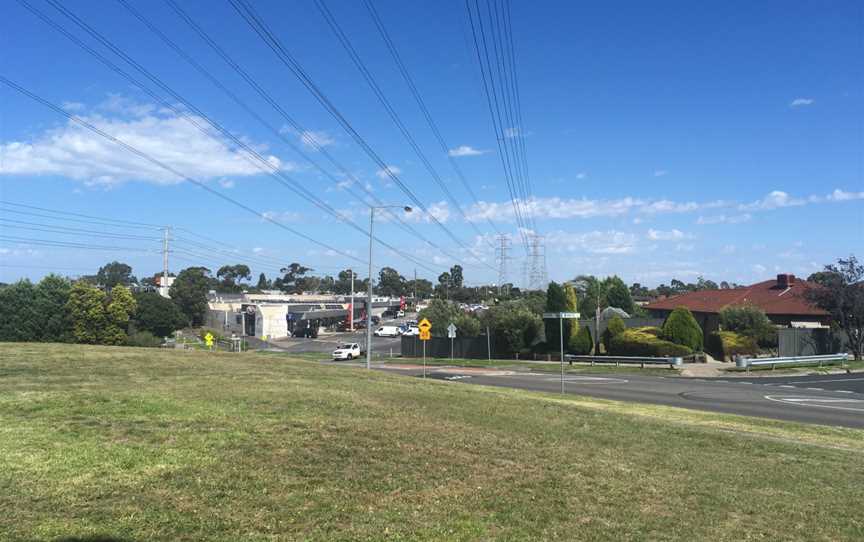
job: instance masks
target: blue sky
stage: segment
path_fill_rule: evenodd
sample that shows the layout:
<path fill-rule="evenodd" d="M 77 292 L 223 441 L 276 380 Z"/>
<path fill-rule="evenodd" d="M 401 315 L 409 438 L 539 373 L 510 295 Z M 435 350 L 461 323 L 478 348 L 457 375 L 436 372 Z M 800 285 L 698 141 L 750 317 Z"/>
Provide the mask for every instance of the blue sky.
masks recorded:
<path fill-rule="evenodd" d="M 753 282 L 783 271 L 805 275 L 864 246 L 864 6 L 859 2 L 778 2 L 693 2 L 512 3 L 512 20 L 528 161 L 535 199 L 524 203 L 546 240 L 549 277 L 558 281 L 582 274 L 610 274 L 651 285 L 677 278 Z M 327 6 L 474 227 L 450 203 L 375 98 L 312 0 L 255 3 L 258 13 L 350 123 L 463 246 L 458 245 L 422 212 L 404 218 L 439 248 L 432 248 L 386 219 L 375 225 L 382 239 L 420 260 L 422 267 L 385 248 L 376 248 L 376 262 L 432 279 L 458 258 L 470 283 L 497 281 L 495 256 L 489 245 L 497 230 L 513 237 L 508 280 L 519 283 L 524 258 L 485 98 L 464 2 L 375 2 L 378 13 L 480 204 L 475 203 L 461 184 L 411 96 L 362 2 L 327 2 Z M 179 246 L 171 270 L 191 265 L 245 262 L 271 276 L 279 263 L 301 262 L 325 274 L 360 264 L 243 211 L 88 132 L 7 87 L 0 86 L 0 201 L 176 228 Z M 0 28 L 0 74 L 176 169 L 302 233 L 364 261 L 368 242 L 360 233 L 301 199 L 258 168 L 229 140 L 212 131 L 207 135 L 133 86 L 14 1 L 4 2 Z M 348 179 L 307 144 L 309 135 L 295 132 L 162 1 L 139 5 L 138 10 L 268 122 L 343 183 L 337 186 L 210 83 L 118 3 L 71 2 L 67 8 L 279 169 L 365 229 L 368 208 L 343 189 Z M 40 276 L 55 268 L 69 274 L 89 273 L 113 258 L 129 262 L 142 277 L 162 268 L 157 229 L 143 226 L 106 226 L 21 214 L 29 208 L 5 205 L 0 226 L 0 281 Z M 226 1 L 182 3 L 183 9 L 347 170 L 383 202 L 403 205 L 408 199 L 283 65 Z M 134 72 L 43 0 L 29 0 L 33 6 L 129 71 Z M 45 246 L 19 239 L 37 239 L 116 247 L 108 250 Z M 109 232 L 116 238 L 56 232 L 57 226 Z M 182 250 L 183 238 L 204 244 Z"/>

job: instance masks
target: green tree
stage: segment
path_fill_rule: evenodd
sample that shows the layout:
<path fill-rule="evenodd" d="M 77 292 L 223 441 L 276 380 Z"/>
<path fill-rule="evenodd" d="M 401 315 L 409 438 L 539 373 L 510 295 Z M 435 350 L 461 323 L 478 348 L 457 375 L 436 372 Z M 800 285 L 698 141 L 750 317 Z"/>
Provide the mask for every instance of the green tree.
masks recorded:
<path fill-rule="evenodd" d="M 401 276 L 397 270 L 391 267 L 383 267 L 379 273 L 379 279 L 376 291 L 379 295 L 391 297 L 397 297 L 405 294 L 405 279 Z"/>
<path fill-rule="evenodd" d="M 735 332 L 755 340 L 759 345 L 770 346 L 776 342 L 776 329 L 767 316 L 759 307 L 751 304 L 727 306 L 720 311 L 720 324 L 723 330 Z"/>
<path fill-rule="evenodd" d="M 446 272 L 440 274 L 438 278 L 438 284 L 436 287 L 436 292 L 440 298 L 444 298 L 449 299 L 452 279 L 450 273 Z"/>
<path fill-rule="evenodd" d="M 629 314 L 633 313 L 634 306 L 630 290 L 622 280 L 616 276 L 611 276 L 604 280 L 603 290 L 605 291 L 605 306 L 620 308 Z"/>
<path fill-rule="evenodd" d="M 203 323 L 208 304 L 207 298 L 211 282 L 208 269 L 203 267 L 191 267 L 180 271 L 169 290 L 169 296 L 186 318 L 186 325 L 199 326 Z"/>
<path fill-rule="evenodd" d="M 0 341 L 12 341 L 27 342 L 39 340 L 41 324 L 41 316 L 37 311 L 35 304 L 36 300 L 36 289 L 29 280 L 25 279 L 0 289 Z"/>
<path fill-rule="evenodd" d="M 139 292 L 134 295 L 137 306 L 133 320 L 133 326 L 136 330 L 147 331 L 157 337 L 165 337 L 173 335 L 174 331 L 185 326 L 186 318 L 173 301 L 155 292 Z"/>
<path fill-rule="evenodd" d="M 66 309 L 72 285 L 68 279 L 52 274 L 43 278 L 36 287 L 33 309 L 39 318 L 39 336 L 38 340 L 46 342 L 70 342 L 72 338 L 71 324 Z"/>
<path fill-rule="evenodd" d="M 455 304 L 446 300 L 434 299 L 429 305 L 419 313 L 419 319 L 428 318 L 433 327 L 431 331 L 434 336 L 446 336 L 448 324 L 453 323 L 458 329 L 457 334 L 464 337 L 477 336 L 480 330 L 480 322 L 476 317 L 463 311 Z"/>
<path fill-rule="evenodd" d="M 135 312 L 137 304 L 135 299 L 128 288 L 118 284 L 111 291 L 106 308 L 107 323 L 103 330 L 101 340 L 102 344 L 118 345 L 122 344 L 127 340 L 130 321 Z"/>
<path fill-rule="evenodd" d="M 564 324 L 565 330 L 565 344 L 569 350 L 573 350 L 573 345 L 576 340 L 579 333 L 579 323 L 578 319 L 567 319 Z M 576 291 L 572 284 L 568 282 L 563 285 L 564 292 L 566 300 L 566 312 L 578 312 L 578 300 Z"/>
<path fill-rule="evenodd" d="M 282 291 L 288 293 L 302 293 L 302 288 L 298 284 L 298 280 L 302 279 L 312 269 L 295 262 L 290 264 L 289 266 L 280 270 L 283 274 L 283 277 L 277 278 L 274 282 L 273 286 Z"/>
<path fill-rule="evenodd" d="M 856 360 L 860 360 L 864 355 L 864 265 L 858 263 L 857 259 L 854 255 L 846 259 L 839 259 L 836 264 L 827 265 L 820 279 L 820 287 L 809 288 L 805 294 L 808 299 L 830 314 L 833 324 L 847 334 L 849 342 Z"/>
<path fill-rule="evenodd" d="M 484 312 L 481 318 L 481 324 L 489 329 L 492 336 L 493 347 L 497 356 L 508 356 L 526 351 L 538 341 L 542 332 L 542 320 L 522 303 L 518 302 L 510 302 L 495 306 Z"/>
<path fill-rule="evenodd" d="M 96 284 L 108 290 L 113 289 L 116 285 L 131 286 L 137 282 L 136 278 L 132 275 L 132 267 L 127 264 L 117 261 L 113 261 L 100 267 L 95 277 Z"/>
<path fill-rule="evenodd" d="M 574 279 L 573 283 L 578 295 L 581 300 L 580 311 L 581 315 L 586 318 L 593 318 L 598 306 L 602 309 L 607 306 L 606 299 L 606 282 L 600 280 L 596 277 L 589 275 L 582 275 Z"/>
<path fill-rule="evenodd" d="M 87 344 L 101 344 L 104 331 L 109 322 L 105 308 L 106 293 L 85 281 L 76 281 L 71 288 L 66 308 L 72 324 L 72 334 L 75 342 Z"/>
<path fill-rule="evenodd" d="M 703 343 L 703 332 L 699 325 L 687 307 L 678 307 L 671 312 L 664 323 L 662 329 L 662 338 L 663 338 L 673 343 L 682 345 L 697 351 L 702 349 Z"/>
<path fill-rule="evenodd" d="M 546 301 L 545 312 L 553 313 L 566 312 L 568 309 L 568 300 L 564 288 L 559 284 L 550 280 L 546 293 Z M 556 317 L 553 319 L 544 319 L 544 323 L 546 340 L 546 344 L 549 351 L 558 351 L 560 347 L 561 336 L 560 331 L 561 324 Z M 565 322 L 564 336 L 566 340 L 569 338 L 569 322 Z M 570 346 L 565 343 L 565 347 Z"/>
<path fill-rule="evenodd" d="M 606 352 L 609 353 L 611 340 L 617 335 L 625 330 L 626 326 L 624 322 L 618 315 L 612 317 L 608 323 L 606 329 L 602 335 L 602 339 Z"/>
<path fill-rule="evenodd" d="M 249 267 L 244 264 L 236 264 L 234 265 L 224 265 L 218 269 L 216 276 L 220 281 L 218 287 L 220 291 L 227 292 L 240 292 L 242 288 L 238 281 L 251 279 L 251 272 Z"/>
<path fill-rule="evenodd" d="M 419 279 L 415 280 L 410 280 L 406 282 L 406 294 L 413 297 L 416 295 L 417 299 L 428 299 L 432 296 L 433 288 L 431 281 L 424 279 Z"/>
<path fill-rule="evenodd" d="M 266 277 L 265 273 L 261 272 L 259 276 L 258 281 L 256 285 L 256 289 L 260 291 L 269 290 L 271 287 L 271 283 Z"/>
<path fill-rule="evenodd" d="M 588 327 L 581 327 L 573 339 L 570 344 L 570 350 L 573 354 L 580 355 L 590 355 L 593 348 L 593 340 Z"/>
<path fill-rule="evenodd" d="M 459 289 L 463 287 L 463 283 L 464 279 L 463 274 L 463 270 L 462 266 L 457 264 L 451 267 L 449 275 L 450 275 L 450 284 L 453 289 Z"/>

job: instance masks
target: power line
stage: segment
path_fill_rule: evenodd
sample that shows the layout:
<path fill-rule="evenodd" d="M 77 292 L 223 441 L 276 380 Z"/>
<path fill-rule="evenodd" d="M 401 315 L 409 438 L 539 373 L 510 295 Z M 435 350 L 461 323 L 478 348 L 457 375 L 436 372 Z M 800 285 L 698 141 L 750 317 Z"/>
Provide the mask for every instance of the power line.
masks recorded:
<path fill-rule="evenodd" d="M 325 169 L 275 127 L 267 121 L 182 48 L 125 0 L 116 0 L 123 6 L 182 58 L 243 109 L 309 163 L 338 187 L 344 190 L 363 204 L 369 205 L 364 199 Z M 172 0 L 166 0 L 169 6 L 231 67 L 300 134 L 308 144 L 323 155 L 375 202 L 379 205 L 384 205 L 379 198 L 343 166 L 312 137 L 305 137 L 309 132 L 292 117 L 244 70 L 178 5 Z M 394 217 L 402 228 L 407 232 L 446 254 L 454 260 L 458 259 L 446 253 L 444 249 L 427 239 L 418 231 L 402 219 L 398 214 L 386 210 L 387 215 Z"/>
<path fill-rule="evenodd" d="M 479 199 L 464 175 L 456 160 L 450 153 L 450 147 L 445 140 L 438 127 L 415 83 L 404 63 L 396 47 L 372 2 L 368 0 L 364 0 L 365 5 L 397 66 L 425 118 L 457 176 L 476 205 L 480 205 Z M 497 233 L 501 233 L 488 216 L 486 219 L 490 227 Z"/>
<path fill-rule="evenodd" d="M 481 239 L 485 239 L 485 235 L 481 232 L 474 222 L 470 221 L 459 203 L 444 182 L 398 114 L 378 84 L 375 78 L 367 67 L 323 0 L 315 0 L 320 12 L 355 65 L 392 120 L 435 182 L 466 222 L 471 226 Z"/>
<path fill-rule="evenodd" d="M 335 252 L 360 263 L 367 263 L 360 259 L 306 235 L 222 193 L 191 177 L 184 175 L 172 167 L 145 153 L 117 138 L 105 132 L 79 117 L 71 114 L 54 104 L 0 75 L 0 82 L 87 129 L 96 134 L 112 142 L 155 165 L 242 209 L 291 233 L 324 248 Z"/>
<path fill-rule="evenodd" d="M 45 0 L 51 5 L 80 28 L 130 65 L 152 82 L 197 115 L 209 125 L 244 151 L 241 155 L 253 165 L 305 199 L 363 234 L 368 235 L 365 230 L 318 198 L 299 183 L 290 177 L 248 145 L 203 112 L 116 46 L 109 40 L 69 10 L 53 0 Z M 210 131 L 196 120 L 154 92 L 141 82 L 83 42 L 33 7 L 25 0 L 18 0 L 22 5 L 104 64 L 193 126 L 207 137 L 218 141 Z M 414 263 L 435 272 L 422 262 L 405 253 L 376 237 L 378 243 Z M 347 254 L 329 246 L 328 248 L 346 256 Z M 289 232 L 300 233 L 289 227 Z M 311 237 L 299 234 L 311 241 Z M 363 261 L 354 257 L 348 256 L 358 261 Z M 219 193 L 211 190 L 215 194 Z"/>
<path fill-rule="evenodd" d="M 317 100 L 380 168 L 409 198 L 415 206 L 422 210 L 430 220 L 438 225 L 452 240 L 463 248 L 483 265 L 489 266 L 474 254 L 459 238 L 434 216 L 418 198 L 379 156 L 307 74 L 303 68 L 285 48 L 279 39 L 273 34 L 251 6 L 244 0 L 228 0 L 243 19 L 274 53 L 277 57 L 303 84 Z"/>

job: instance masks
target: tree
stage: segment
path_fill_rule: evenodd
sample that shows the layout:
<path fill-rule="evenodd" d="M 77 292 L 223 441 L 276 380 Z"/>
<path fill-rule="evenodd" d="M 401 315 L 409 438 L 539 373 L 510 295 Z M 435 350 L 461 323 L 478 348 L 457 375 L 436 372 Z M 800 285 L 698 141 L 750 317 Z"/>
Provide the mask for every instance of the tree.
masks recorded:
<path fill-rule="evenodd" d="M 567 312 L 568 302 L 564 288 L 559 284 L 550 280 L 546 293 L 546 301 L 545 312 L 554 313 Z M 560 328 L 561 324 L 556 317 L 555 319 L 544 319 L 546 342 L 547 347 L 549 351 L 559 351 L 561 340 Z M 569 322 L 565 322 L 564 337 L 569 339 Z M 565 344 L 565 347 L 570 346 Z"/>
<path fill-rule="evenodd" d="M 118 345 L 123 344 L 128 336 L 129 325 L 131 318 L 135 312 L 137 304 L 129 289 L 122 285 L 118 284 L 112 289 L 105 313 L 107 318 L 106 324 L 102 331 L 100 340 L 101 344 Z"/>
<path fill-rule="evenodd" d="M 577 319 L 567 319 L 565 322 L 565 342 L 569 350 L 573 350 L 573 345 L 577 338 L 579 331 L 579 324 Z M 565 283 L 563 287 L 566 301 L 566 312 L 578 312 L 578 300 L 575 288 L 569 283 Z"/>
<path fill-rule="evenodd" d="M 66 309 L 72 285 L 68 279 L 52 274 L 43 278 L 35 288 L 35 297 L 33 303 L 33 309 L 39 319 L 39 327 L 38 340 L 46 342 L 68 342 L 72 340 L 71 325 Z"/>
<path fill-rule="evenodd" d="M 267 279 L 265 273 L 260 273 L 256 287 L 260 291 L 269 290 L 271 287 L 271 282 Z"/>
<path fill-rule="evenodd" d="M 605 305 L 622 309 L 629 314 L 634 311 L 634 306 L 630 291 L 625 284 L 622 279 L 616 276 L 611 276 L 604 279 L 603 290 L 605 293 Z"/>
<path fill-rule="evenodd" d="M 169 296 L 184 315 L 187 325 L 200 326 L 203 322 L 208 305 L 207 298 L 210 287 L 210 271 L 203 267 L 191 267 L 180 271 L 169 290 Z"/>
<path fill-rule="evenodd" d="M 450 289 L 451 285 L 451 275 L 445 271 L 444 273 L 440 274 L 438 278 L 438 285 L 435 287 L 440 298 L 449 298 Z"/>
<path fill-rule="evenodd" d="M 594 344 L 588 327 L 581 327 L 571 342 L 570 346 L 570 350 L 573 354 L 580 355 L 587 355 L 591 354 Z"/>
<path fill-rule="evenodd" d="M 824 274 L 817 278 L 817 284 L 821 283 L 821 287 L 812 288 L 808 289 L 806 295 L 809 300 L 830 314 L 833 324 L 847 334 L 849 342 L 856 360 L 860 360 L 864 354 L 864 265 L 858 263 L 857 259 L 854 255 L 846 259 L 838 259 L 837 263 L 825 266 Z"/>
<path fill-rule="evenodd" d="M 606 281 L 602 281 L 591 275 L 582 275 L 573 280 L 576 290 L 581 301 L 580 312 L 584 317 L 589 318 L 593 317 L 598 306 L 602 309 L 606 306 Z"/>
<path fill-rule="evenodd" d="M 624 322 L 618 315 L 612 317 L 607 325 L 606 329 L 602 335 L 602 339 L 607 355 L 610 350 L 610 345 L 613 338 L 617 335 L 625 330 L 626 326 Z"/>
<path fill-rule="evenodd" d="M 662 329 L 662 338 L 674 343 L 682 345 L 694 350 L 700 350 L 703 345 L 703 334 L 702 330 L 690 311 L 685 307 L 678 307 L 671 312 L 664 323 Z"/>
<path fill-rule="evenodd" d="M 37 312 L 35 304 L 36 296 L 36 291 L 30 280 L 24 279 L 0 289 L 0 341 L 15 341 L 26 342 L 39 340 L 41 324 L 41 315 Z"/>
<path fill-rule="evenodd" d="M 481 316 L 482 325 L 489 328 L 496 355 L 505 356 L 523 352 L 531 347 L 539 340 L 542 330 L 542 321 L 539 316 L 531 312 L 522 302 L 510 302 L 492 307 Z"/>
<path fill-rule="evenodd" d="M 450 284 L 453 289 L 461 289 L 463 286 L 463 267 L 457 264 L 450 268 Z"/>
<path fill-rule="evenodd" d="M 288 267 L 280 269 L 280 272 L 283 273 L 283 277 L 277 278 L 274 282 L 273 286 L 286 293 L 301 293 L 302 289 L 297 284 L 298 280 L 304 277 L 312 269 L 295 262 L 290 264 Z"/>
<path fill-rule="evenodd" d="M 379 280 L 377 288 L 377 293 L 382 296 L 395 297 L 401 296 L 405 294 L 405 279 L 394 269 L 390 267 L 383 267 L 379 273 Z"/>
<path fill-rule="evenodd" d="M 244 264 L 237 264 L 233 265 L 225 265 L 219 268 L 216 274 L 217 278 L 221 279 L 218 288 L 224 292 L 239 292 L 243 289 L 237 282 L 241 280 L 249 280 L 251 276 L 250 268 Z"/>
<path fill-rule="evenodd" d="M 417 299 L 427 299 L 431 297 L 433 292 L 433 286 L 431 281 L 424 279 L 419 279 L 415 280 L 410 280 L 406 282 L 406 291 L 407 295 L 414 297 L 415 293 Z"/>
<path fill-rule="evenodd" d="M 418 316 L 419 319 L 428 318 L 433 327 L 431 331 L 434 336 L 446 336 L 447 332 L 447 328 L 451 322 L 457 327 L 459 336 L 469 337 L 478 335 L 480 330 L 480 321 L 474 316 L 466 313 L 459 309 L 458 305 L 445 300 L 435 299 L 430 302 L 429 306 L 421 311 Z"/>
<path fill-rule="evenodd" d="M 152 333 L 155 337 L 166 337 L 172 335 L 176 329 L 182 328 L 186 322 L 186 318 L 175 303 L 155 292 L 141 292 L 134 295 L 137 307 L 132 324 L 135 329 Z"/>
<path fill-rule="evenodd" d="M 768 346 L 776 342 L 776 329 L 763 310 L 753 304 L 742 304 L 744 305 L 727 306 L 721 309 L 719 316 L 721 328 L 725 331 L 732 331 L 755 340 L 761 345 Z"/>
<path fill-rule="evenodd" d="M 103 332 L 108 324 L 104 303 L 106 298 L 106 293 L 85 281 L 76 281 L 72 286 L 66 308 L 72 324 L 72 334 L 75 342 L 87 344 L 100 344 L 103 337 Z"/>
<path fill-rule="evenodd" d="M 116 285 L 131 286 L 137 282 L 136 278 L 132 275 L 132 267 L 124 263 L 114 261 L 100 267 L 95 277 L 97 285 L 107 290 L 112 290 Z"/>
<path fill-rule="evenodd" d="M 825 270 L 826 271 L 820 271 L 810 274 L 806 281 L 817 284 L 824 287 L 829 285 L 838 279 L 836 272 L 829 271 Z"/>

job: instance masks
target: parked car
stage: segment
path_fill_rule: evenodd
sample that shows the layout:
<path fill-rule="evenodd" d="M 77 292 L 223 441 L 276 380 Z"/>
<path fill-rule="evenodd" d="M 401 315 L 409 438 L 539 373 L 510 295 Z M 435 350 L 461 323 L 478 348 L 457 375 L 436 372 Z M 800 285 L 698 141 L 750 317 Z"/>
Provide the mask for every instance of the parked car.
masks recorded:
<path fill-rule="evenodd" d="M 399 310 L 396 314 L 397 319 L 398 318 L 402 318 L 405 316 L 405 312 L 403 310 Z"/>
<path fill-rule="evenodd" d="M 419 336 L 420 332 L 419 328 L 415 326 L 409 326 L 403 331 L 402 335 L 405 336 Z"/>
<path fill-rule="evenodd" d="M 373 335 L 380 337 L 397 337 L 400 335 L 400 331 L 398 327 L 394 326 L 382 326 L 375 330 Z"/>
<path fill-rule="evenodd" d="M 333 351 L 333 360 L 351 360 L 360 357 L 361 351 L 359 344 L 355 343 L 348 343 L 339 347 Z"/>

